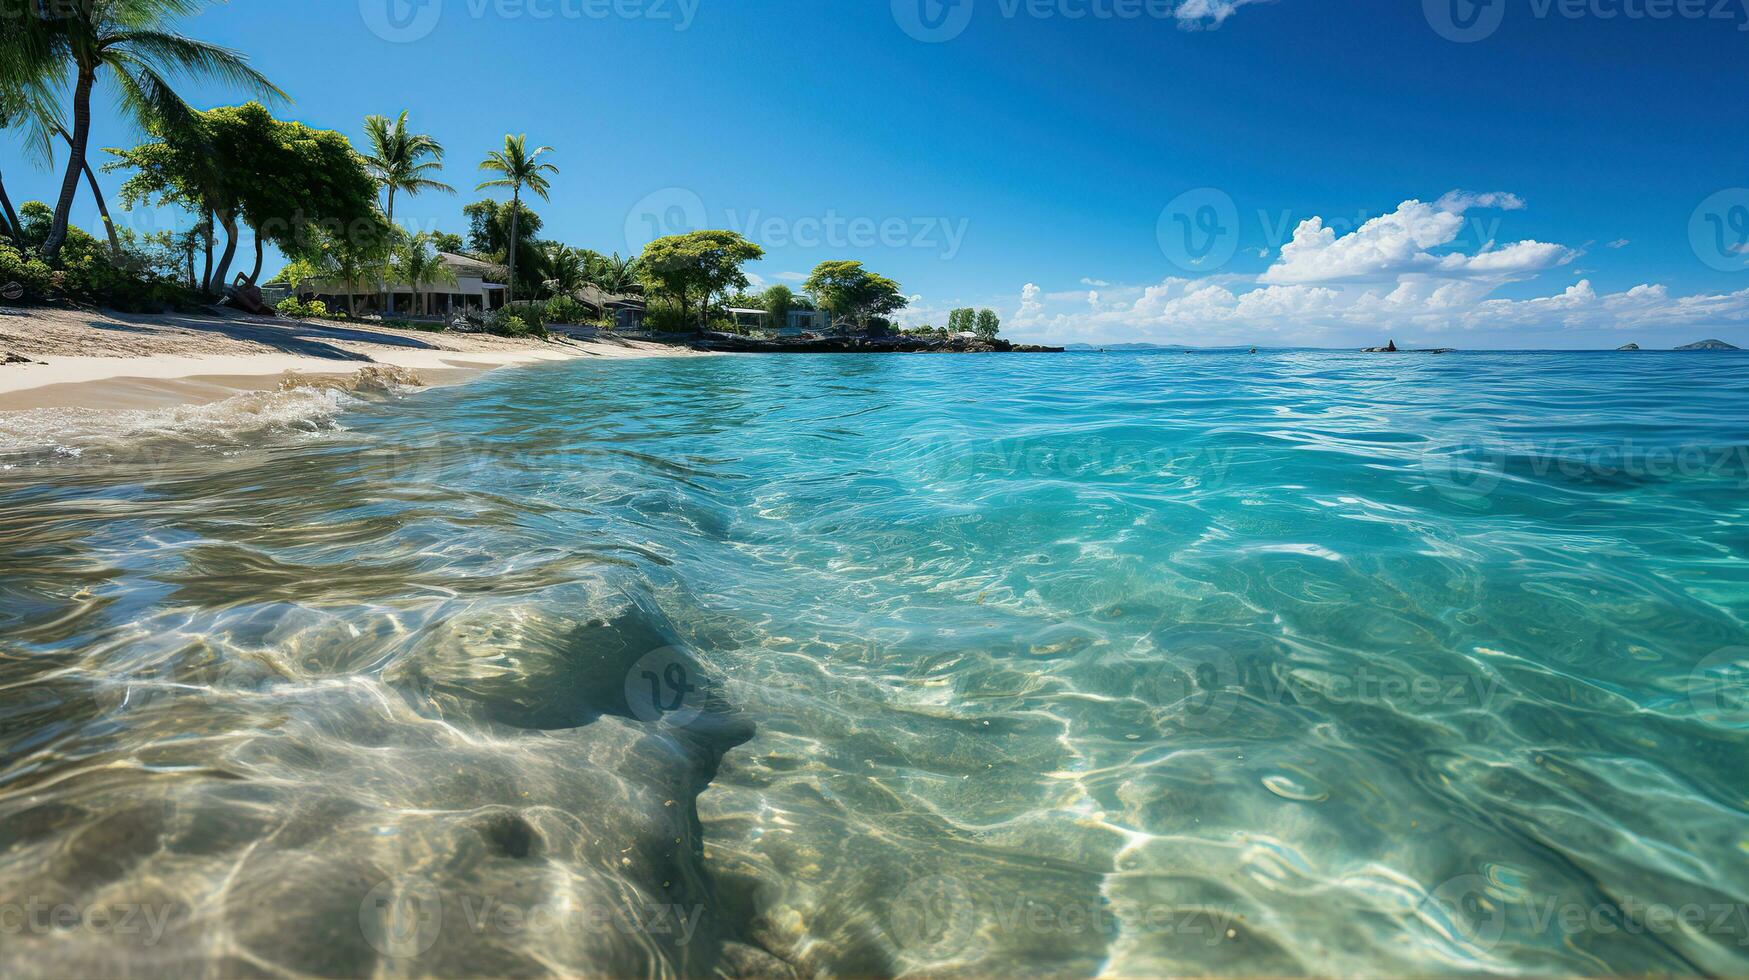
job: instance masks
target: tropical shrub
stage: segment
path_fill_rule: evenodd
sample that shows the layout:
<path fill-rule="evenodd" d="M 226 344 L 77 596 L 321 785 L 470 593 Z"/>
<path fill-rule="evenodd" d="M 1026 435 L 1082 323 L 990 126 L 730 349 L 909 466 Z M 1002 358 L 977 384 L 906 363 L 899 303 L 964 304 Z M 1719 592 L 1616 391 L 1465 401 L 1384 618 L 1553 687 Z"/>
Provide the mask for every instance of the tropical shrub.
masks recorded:
<path fill-rule="evenodd" d="M 546 323 L 582 324 L 590 319 L 588 307 L 571 296 L 557 296 L 547 302 L 545 310 Z"/>
<path fill-rule="evenodd" d="M 99 305 L 127 312 L 159 312 L 168 307 L 189 307 L 197 305 L 196 298 L 185 286 L 155 271 L 152 257 L 138 248 L 127 248 L 118 264 L 108 245 L 76 227 L 70 227 L 56 268 L 37 256 L 36 247 L 47 235 L 52 213 L 41 202 L 28 202 L 19 208 L 27 250 L 21 250 L 10 243 L 0 243 L 0 291 L 15 285 L 21 294 L 15 302 L 31 304 L 62 302 L 80 305 Z"/>
<path fill-rule="evenodd" d="M 690 332 L 696 329 L 696 321 L 675 301 L 665 297 L 652 300 L 648 306 L 645 322 L 645 328 L 650 331 L 669 333 Z"/>
<path fill-rule="evenodd" d="M 306 303 L 292 296 L 282 301 L 276 306 L 276 310 L 283 315 L 290 317 L 302 319 L 322 319 L 335 318 L 324 302 L 319 300 L 313 300 Z"/>
<path fill-rule="evenodd" d="M 519 304 L 514 308 L 506 307 L 492 312 L 487 318 L 485 326 L 486 332 L 496 335 L 515 338 L 534 337 L 546 337 L 545 322 L 538 318 L 529 318 L 533 308 L 528 304 Z"/>
<path fill-rule="evenodd" d="M 27 256 L 9 244 L 0 241 L 0 288 L 16 286 L 22 293 L 19 297 L 5 301 L 38 304 L 48 301 L 54 288 L 53 274 L 47 264 L 34 256 Z"/>

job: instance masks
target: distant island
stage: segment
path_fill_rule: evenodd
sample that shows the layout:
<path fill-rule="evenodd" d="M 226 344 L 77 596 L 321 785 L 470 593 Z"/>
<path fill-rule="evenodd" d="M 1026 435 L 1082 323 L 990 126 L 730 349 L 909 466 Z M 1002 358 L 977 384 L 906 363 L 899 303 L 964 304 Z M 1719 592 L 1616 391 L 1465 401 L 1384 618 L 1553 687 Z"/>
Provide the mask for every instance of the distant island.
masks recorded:
<path fill-rule="evenodd" d="M 1676 348 L 1679 351 L 1736 351 L 1740 348 L 1716 339 L 1710 339 Z"/>

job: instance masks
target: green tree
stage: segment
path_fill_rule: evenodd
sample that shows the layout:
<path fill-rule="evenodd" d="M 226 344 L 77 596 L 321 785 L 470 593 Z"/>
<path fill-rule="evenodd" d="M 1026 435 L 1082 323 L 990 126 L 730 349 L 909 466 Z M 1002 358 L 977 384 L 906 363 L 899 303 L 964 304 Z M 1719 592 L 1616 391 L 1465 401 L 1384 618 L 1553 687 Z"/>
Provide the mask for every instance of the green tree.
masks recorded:
<path fill-rule="evenodd" d="M 415 311 L 429 313 L 429 297 L 423 295 L 422 286 L 455 282 L 455 277 L 433 246 L 431 234 L 421 234 L 412 236 L 403 236 L 395 250 L 393 261 L 396 276 L 410 285 L 414 296 Z"/>
<path fill-rule="evenodd" d="M 0 86 L 0 129 L 15 129 L 21 133 L 28 155 L 44 167 L 52 167 L 55 144 L 60 141 L 72 147 L 72 136 L 67 131 L 49 79 L 38 78 L 13 87 Z M 111 263 L 120 264 L 124 258 L 124 251 L 104 193 L 88 162 L 80 169 L 101 216 L 109 243 Z M 16 229 L 18 221 L 3 187 L 0 185 L 0 234 L 5 234 L 8 223 Z"/>
<path fill-rule="evenodd" d="M 619 295 L 633 293 L 641 288 L 642 261 L 640 257 L 622 258 L 616 251 L 611 257 L 603 257 L 589 265 L 589 282 L 606 293 Z"/>
<path fill-rule="evenodd" d="M 476 189 L 508 188 L 512 190 L 510 241 L 519 243 L 518 226 L 521 210 L 521 195 L 525 188 L 544 200 L 549 200 L 550 184 L 546 175 L 559 173 L 557 166 L 539 162 L 541 157 L 554 150 L 546 145 L 529 152 L 526 135 L 512 136 L 506 135 L 504 150 L 492 152 L 479 166 L 482 172 L 499 174 L 497 178 L 483 182 Z M 510 300 L 515 301 L 517 249 L 513 248 L 508 251 Z"/>
<path fill-rule="evenodd" d="M 50 110 L 43 78 L 23 78 L 12 82 L 12 73 L 0 73 L 0 130 L 16 131 L 22 140 L 28 155 L 41 165 L 48 166 L 52 161 L 52 142 L 49 127 L 43 123 Z M 23 236 L 22 223 L 0 175 L 0 234 L 21 245 Z"/>
<path fill-rule="evenodd" d="M 460 254 L 464 247 L 463 238 L 459 235 L 439 232 L 431 233 L 433 246 L 440 251 L 452 254 Z"/>
<path fill-rule="evenodd" d="M 544 226 L 543 219 L 525 206 L 490 200 L 483 200 L 463 208 L 463 214 L 469 221 L 468 248 L 476 255 L 508 267 L 513 229 L 516 236 L 514 249 L 517 256 L 517 284 L 527 290 L 537 289 L 541 282 L 539 271 L 544 262 L 537 237 Z"/>
<path fill-rule="evenodd" d="M 386 220 L 394 228 L 395 196 L 401 191 L 412 197 L 427 190 L 454 194 L 454 188 L 433 179 L 431 175 L 441 170 L 444 149 L 432 136 L 410 132 L 407 125 L 409 112 L 404 110 L 395 121 L 380 115 L 368 116 L 364 123 L 369 150 L 364 159 L 371 174 L 386 193 Z M 394 292 L 385 288 L 385 303 L 389 313 L 394 313 Z"/>
<path fill-rule="evenodd" d="M 127 151 L 110 151 L 119 159 L 105 168 L 134 170 L 121 193 L 125 204 L 151 199 L 183 206 L 216 222 L 228 234 L 224 254 L 203 280 L 209 294 L 223 290 L 238 247 L 241 225 L 247 225 L 254 236 L 255 262 L 247 281 L 258 282 L 267 242 L 291 257 L 313 246 L 318 226 L 324 236 L 368 239 L 364 250 L 385 247 L 391 234 L 376 206 L 376 186 L 363 162 L 343 135 L 274 119 L 260 103 L 190 113 L 173 123 L 159 125 L 159 139 Z"/>
<path fill-rule="evenodd" d="M 906 307 L 908 303 L 897 282 L 866 270 L 859 261 L 832 261 L 819 264 L 803 286 L 826 309 L 836 317 L 851 321 L 861 333 L 868 333 L 875 323 Z"/>
<path fill-rule="evenodd" d="M 997 314 L 989 309 L 982 309 L 976 315 L 973 331 L 980 338 L 987 341 L 993 341 L 998 337 L 1000 329 L 1000 320 Z"/>
<path fill-rule="evenodd" d="M 409 112 L 403 111 L 396 120 L 375 114 L 365 119 L 365 130 L 369 146 L 364 159 L 372 176 L 386 193 L 386 218 L 393 225 L 396 193 L 414 196 L 425 191 L 455 194 L 454 188 L 430 177 L 442 168 L 444 149 L 432 136 L 410 132 L 407 126 Z"/>
<path fill-rule="evenodd" d="M 267 95 L 285 97 L 238 53 L 164 29 L 169 20 L 197 13 L 212 0 L 81 0 L 70 3 L 38 3 L 30 16 L 11 16 L 0 34 L 0 62 L 30 66 L 52 64 L 73 76 L 72 117 L 68 163 L 43 254 L 53 264 L 65 240 L 74 197 L 87 165 L 92 118 L 91 105 L 95 85 L 106 69 L 115 78 L 122 107 L 145 128 L 176 121 L 191 111 L 165 77 L 176 74 L 237 84 Z"/>
<path fill-rule="evenodd" d="M 788 287 L 780 284 L 771 286 L 764 293 L 763 304 L 768 320 L 768 325 L 774 329 L 782 329 L 787 325 L 790 312 L 795 308 L 795 293 Z"/>
<path fill-rule="evenodd" d="M 545 284 L 555 296 L 573 297 L 588 281 L 586 252 L 555 242 L 549 242 L 543 247 L 544 259 Z"/>
<path fill-rule="evenodd" d="M 690 322 L 695 303 L 700 311 L 698 330 L 705 331 L 712 296 L 731 290 L 745 288 L 749 282 L 741 266 L 764 257 L 764 249 L 731 231 L 708 230 L 657 239 L 646 247 L 641 262 L 644 281 L 653 291 L 672 298 L 679 307 L 683 322 Z"/>

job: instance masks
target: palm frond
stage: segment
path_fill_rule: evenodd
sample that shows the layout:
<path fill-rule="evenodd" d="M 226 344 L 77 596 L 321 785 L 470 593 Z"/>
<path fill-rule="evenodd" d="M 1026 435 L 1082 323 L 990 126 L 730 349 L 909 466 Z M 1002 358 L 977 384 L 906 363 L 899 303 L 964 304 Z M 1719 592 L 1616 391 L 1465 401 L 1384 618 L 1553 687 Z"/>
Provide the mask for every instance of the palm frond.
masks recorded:
<path fill-rule="evenodd" d="M 127 51 L 134 59 L 153 63 L 158 73 L 175 72 L 194 78 L 213 78 L 251 90 L 262 96 L 289 102 L 290 97 L 249 64 L 246 57 L 237 51 L 162 30 L 140 29 L 114 34 L 104 38 L 105 60 L 112 59 L 117 51 Z"/>
<path fill-rule="evenodd" d="M 153 66 L 127 54 L 119 54 L 112 59 L 112 66 L 120 90 L 120 101 L 123 108 L 144 129 L 155 131 L 185 127 L 192 122 L 195 112 L 175 91 L 170 84 Z"/>
<path fill-rule="evenodd" d="M 18 133 L 28 156 L 40 166 L 52 167 L 57 135 L 66 130 L 59 103 L 57 87 L 45 78 L 15 87 L 0 87 L 0 130 L 13 130 Z"/>

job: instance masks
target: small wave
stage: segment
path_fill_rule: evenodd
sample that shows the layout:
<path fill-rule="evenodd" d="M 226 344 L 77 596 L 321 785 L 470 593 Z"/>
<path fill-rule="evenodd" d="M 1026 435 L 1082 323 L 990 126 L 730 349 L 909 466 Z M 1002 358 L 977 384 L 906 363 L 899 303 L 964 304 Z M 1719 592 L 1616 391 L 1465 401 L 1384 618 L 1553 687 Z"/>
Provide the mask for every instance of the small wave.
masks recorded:
<path fill-rule="evenodd" d="M 212 403 L 145 409 L 43 408 L 0 414 L 0 469 L 138 451 L 167 444 L 221 446 L 263 433 L 328 431 L 336 428 L 334 417 L 371 399 L 391 396 L 424 385 L 416 373 L 396 366 L 373 365 L 348 376 L 307 376 L 287 371 L 274 390 L 244 393 Z"/>

